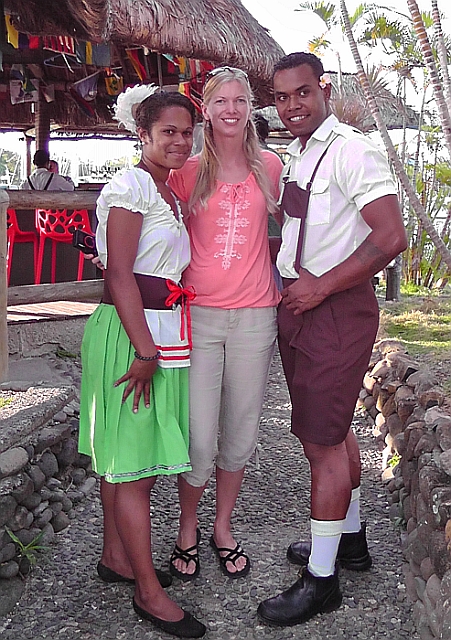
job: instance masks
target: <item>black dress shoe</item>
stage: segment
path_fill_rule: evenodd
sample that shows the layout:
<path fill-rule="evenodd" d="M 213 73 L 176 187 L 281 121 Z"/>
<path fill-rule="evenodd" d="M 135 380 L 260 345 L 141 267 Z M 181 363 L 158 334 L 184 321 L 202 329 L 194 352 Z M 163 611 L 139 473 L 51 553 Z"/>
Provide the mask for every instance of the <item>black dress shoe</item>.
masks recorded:
<path fill-rule="evenodd" d="M 337 560 L 343 568 L 356 571 L 363 571 L 369 569 L 372 565 L 372 559 L 369 553 L 366 538 L 366 523 L 362 523 L 360 531 L 356 533 L 343 533 L 339 545 L 337 555 Z M 294 542 L 288 548 L 287 553 L 287 557 L 290 562 L 303 566 L 308 565 L 311 548 L 311 542 Z"/>
<path fill-rule="evenodd" d="M 104 582 L 109 583 L 117 583 L 121 582 L 125 583 L 134 584 L 135 580 L 132 578 L 128 578 L 110 569 L 104 565 L 99 561 L 97 565 L 97 571 L 99 576 Z M 172 583 L 172 578 L 170 574 L 159 569 L 155 569 L 156 576 L 160 584 L 163 588 L 169 587 Z"/>
<path fill-rule="evenodd" d="M 267 623 L 279 626 L 289 626 L 298 624 L 306 621 L 316 614 L 330 612 L 336 609 L 341 605 L 342 597 L 339 587 L 338 570 L 331 577 L 315 577 L 304 567 L 300 578 L 287 590 L 278 595 L 260 603 L 257 612 L 258 616 Z"/>
<path fill-rule="evenodd" d="M 188 612 L 183 610 L 184 616 L 180 621 L 173 622 L 163 620 L 154 616 L 147 611 L 143 609 L 136 603 L 135 599 L 133 599 L 133 607 L 138 616 L 153 623 L 158 628 L 174 636 L 182 638 L 200 638 L 206 633 L 206 627 Z"/>

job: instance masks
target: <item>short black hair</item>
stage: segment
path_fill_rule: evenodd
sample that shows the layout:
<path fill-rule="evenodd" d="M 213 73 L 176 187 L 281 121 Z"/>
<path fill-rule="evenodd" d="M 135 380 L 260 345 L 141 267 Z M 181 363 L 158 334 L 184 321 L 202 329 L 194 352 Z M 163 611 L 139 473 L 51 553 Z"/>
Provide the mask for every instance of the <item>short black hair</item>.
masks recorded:
<path fill-rule="evenodd" d="M 37 150 L 33 158 L 33 163 L 36 167 L 41 168 L 45 168 L 48 163 L 50 159 L 50 157 L 48 151 L 41 149 L 42 150 Z"/>
<path fill-rule="evenodd" d="M 162 91 L 152 94 L 140 103 L 136 110 L 135 121 L 137 126 L 150 133 L 154 123 L 158 121 L 163 111 L 168 107 L 179 106 L 187 109 L 191 117 L 193 127 L 196 119 L 196 111 L 193 103 L 188 98 L 177 91 Z"/>
<path fill-rule="evenodd" d="M 324 68 L 321 60 L 314 54 L 306 52 L 294 52 L 283 57 L 274 65 L 273 72 L 273 80 L 275 74 L 280 71 L 297 67 L 306 64 L 310 66 L 315 74 L 319 79 L 324 72 Z"/>
<path fill-rule="evenodd" d="M 265 143 L 269 135 L 270 130 L 268 121 L 261 113 L 256 113 L 253 117 L 258 137 L 261 143 Z"/>

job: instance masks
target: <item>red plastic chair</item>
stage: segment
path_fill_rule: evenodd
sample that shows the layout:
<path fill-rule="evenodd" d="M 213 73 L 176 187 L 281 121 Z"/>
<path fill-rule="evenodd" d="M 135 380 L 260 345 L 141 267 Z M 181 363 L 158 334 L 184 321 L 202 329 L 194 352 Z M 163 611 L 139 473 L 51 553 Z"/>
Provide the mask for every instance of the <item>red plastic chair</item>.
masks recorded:
<path fill-rule="evenodd" d="M 15 209 L 9 208 L 7 210 L 7 282 L 9 287 L 13 253 L 15 243 L 33 243 L 33 248 L 34 270 L 36 270 L 38 251 L 38 237 L 35 231 L 24 231 L 19 228 Z"/>
<path fill-rule="evenodd" d="M 35 273 L 35 284 L 40 284 L 41 279 L 45 242 L 48 237 L 52 241 L 51 261 L 51 283 L 55 283 L 56 271 L 56 246 L 58 242 L 72 244 L 72 232 L 77 229 L 81 229 L 91 234 L 92 232 L 87 209 L 74 210 L 68 213 L 67 209 L 61 210 L 35 209 L 35 224 L 37 232 L 39 236 L 39 244 L 37 265 Z M 77 281 L 82 280 L 83 272 L 83 268 L 85 260 L 82 253 L 80 251 L 78 266 Z"/>

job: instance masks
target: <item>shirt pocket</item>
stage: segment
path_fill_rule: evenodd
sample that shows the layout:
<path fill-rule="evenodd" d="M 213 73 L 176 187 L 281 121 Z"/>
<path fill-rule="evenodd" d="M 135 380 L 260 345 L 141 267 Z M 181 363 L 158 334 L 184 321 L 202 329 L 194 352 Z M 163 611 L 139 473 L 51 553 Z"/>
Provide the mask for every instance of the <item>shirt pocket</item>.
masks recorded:
<path fill-rule="evenodd" d="M 315 178 L 312 185 L 310 196 L 310 204 L 306 222 L 307 226 L 313 226 L 330 223 L 330 198 L 329 181 L 325 179 Z"/>

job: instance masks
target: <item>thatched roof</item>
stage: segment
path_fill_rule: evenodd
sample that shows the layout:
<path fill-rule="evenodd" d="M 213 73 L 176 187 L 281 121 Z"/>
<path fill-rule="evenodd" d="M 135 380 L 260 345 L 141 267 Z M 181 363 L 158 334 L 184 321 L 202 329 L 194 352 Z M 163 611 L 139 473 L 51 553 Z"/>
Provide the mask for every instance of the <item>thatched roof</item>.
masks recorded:
<path fill-rule="evenodd" d="M 356 74 L 342 73 L 343 84 L 342 99 L 339 95 L 338 84 L 338 74 L 334 72 L 329 72 L 332 82 L 332 88 L 331 108 L 340 121 L 352 125 L 364 132 L 368 132 L 376 129 L 376 125 L 369 109 L 357 76 Z M 403 129 L 405 119 L 407 128 L 418 128 L 419 116 L 413 109 L 407 106 L 387 89 L 379 87 L 377 91 L 376 101 L 379 107 L 387 129 Z M 260 110 L 261 114 L 268 120 L 271 132 L 282 132 L 286 129 L 278 116 L 276 108 L 271 105 Z"/>
<path fill-rule="evenodd" d="M 192 0 L 188 2 L 170 0 L 23 0 L 5 0 L 5 10 L 15 16 L 15 22 L 18 30 L 35 35 L 69 35 L 75 38 L 95 42 L 111 42 L 120 45 L 141 45 L 161 53 L 169 53 L 195 59 L 211 61 L 215 64 L 229 64 L 246 70 L 256 91 L 260 105 L 271 104 L 270 92 L 271 74 L 274 62 L 283 55 L 283 50 L 245 8 L 239 0 Z"/>

